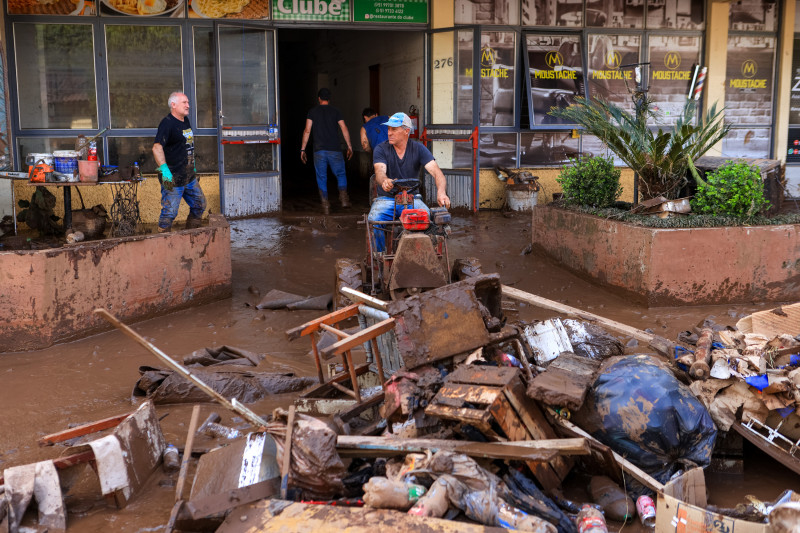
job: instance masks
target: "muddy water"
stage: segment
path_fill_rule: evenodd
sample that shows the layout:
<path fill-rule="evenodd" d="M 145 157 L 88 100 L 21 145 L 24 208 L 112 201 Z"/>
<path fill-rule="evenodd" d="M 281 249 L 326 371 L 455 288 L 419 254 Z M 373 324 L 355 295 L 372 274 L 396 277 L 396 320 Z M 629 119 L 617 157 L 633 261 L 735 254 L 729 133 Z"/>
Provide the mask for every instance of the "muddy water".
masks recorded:
<path fill-rule="evenodd" d="M 335 258 L 363 256 L 364 230 L 352 216 L 330 217 L 298 216 L 284 219 L 266 218 L 232 222 L 233 298 L 135 324 L 135 329 L 165 352 L 178 358 L 204 346 L 230 345 L 269 354 L 259 369 L 267 371 L 292 371 L 302 375 L 316 375 L 307 340 L 288 343 L 284 331 L 320 315 L 318 311 L 258 311 L 250 307 L 272 288 L 305 295 L 316 295 L 332 291 Z M 139 366 L 159 364 L 156 358 L 117 331 L 35 352 L 0 354 L 0 469 L 60 455 L 65 447 L 40 448 L 35 442 L 40 436 L 79 424 L 132 410 L 130 397 Z M 648 309 L 580 279 L 536 254 L 523 254 L 530 239 L 530 218 L 520 215 L 507 217 L 497 212 L 455 217 L 449 258 L 475 256 L 481 260 L 484 272 L 498 272 L 506 284 L 671 338 L 711 315 L 718 323 L 733 324 L 740 316 L 772 306 L 767 304 Z M 70 531 L 159 531 L 166 524 L 174 497 L 174 480 L 158 471 L 135 501 L 121 512 L 107 507 L 87 480 L 81 497 L 68 497 Z M 769 500 L 788 487 L 800 491 L 800 478 L 786 471 L 782 466 L 748 447 L 745 475 L 708 474 L 711 503 L 734 506 L 747 493 Z M 182 445 L 192 406 L 160 406 L 158 410 L 167 441 Z M 256 403 L 253 410 L 264 415 L 291 402 L 291 394 Z M 524 320 L 548 318 L 552 313 L 521 305 L 519 315 Z M 214 409 L 223 416 L 223 423 L 246 427 L 223 410 L 206 403 L 201 413 L 202 419 Z M 209 447 L 212 442 L 199 438 L 196 447 Z"/>

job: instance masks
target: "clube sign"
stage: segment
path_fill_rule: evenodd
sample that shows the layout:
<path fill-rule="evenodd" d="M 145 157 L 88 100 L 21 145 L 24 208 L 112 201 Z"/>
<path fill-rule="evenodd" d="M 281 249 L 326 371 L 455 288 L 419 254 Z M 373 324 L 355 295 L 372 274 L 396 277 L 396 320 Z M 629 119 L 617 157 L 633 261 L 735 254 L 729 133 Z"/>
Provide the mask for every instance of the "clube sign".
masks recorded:
<path fill-rule="evenodd" d="M 349 2 L 346 0 L 274 0 L 274 18 L 294 19 L 303 18 L 301 19 L 316 18 L 327 20 L 349 19 Z"/>

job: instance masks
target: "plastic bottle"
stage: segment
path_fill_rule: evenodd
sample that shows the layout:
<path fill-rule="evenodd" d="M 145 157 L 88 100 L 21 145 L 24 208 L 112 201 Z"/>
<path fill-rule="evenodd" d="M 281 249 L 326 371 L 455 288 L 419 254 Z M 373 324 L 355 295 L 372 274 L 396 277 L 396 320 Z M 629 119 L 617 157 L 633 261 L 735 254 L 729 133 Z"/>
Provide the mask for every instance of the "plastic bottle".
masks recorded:
<path fill-rule="evenodd" d="M 176 446 L 169 444 L 166 447 L 163 453 L 163 468 L 164 472 L 169 473 L 177 472 L 180 468 L 180 455 Z"/>
<path fill-rule="evenodd" d="M 606 476 L 593 476 L 590 482 L 589 491 L 593 501 L 601 507 L 606 516 L 615 521 L 625 522 L 631 519 L 635 516 L 635 505 L 632 499 L 612 480 Z"/>
<path fill-rule="evenodd" d="M 408 514 L 417 516 L 441 518 L 447 511 L 449 504 L 447 482 L 444 478 L 438 478 L 431 486 L 429 490 L 418 500 L 408 512 Z"/>
<path fill-rule="evenodd" d="M 96 161 L 98 160 L 97 155 L 97 146 L 96 141 L 91 141 L 89 144 L 87 159 L 87 160 L 92 161 Z"/>
<path fill-rule="evenodd" d="M 535 533 L 555 533 L 557 530 L 555 526 L 547 521 L 536 516 L 530 515 L 519 509 L 501 501 L 498 506 L 497 515 L 497 525 L 504 528 Z"/>
<path fill-rule="evenodd" d="M 636 504 L 637 512 L 643 525 L 648 528 L 654 528 L 655 526 L 656 509 L 652 498 L 646 495 L 642 495 L 637 499 Z"/>
<path fill-rule="evenodd" d="M 214 437 L 219 437 L 227 439 L 234 439 L 240 436 L 240 432 L 236 429 L 227 427 L 216 423 L 209 423 L 204 427 L 203 433 L 209 436 Z"/>
<path fill-rule="evenodd" d="M 374 508 L 389 509 L 396 509 L 406 511 L 426 492 L 425 487 L 419 485 L 390 480 L 386 477 L 376 476 L 371 478 L 363 487 L 365 493 L 363 499 L 366 504 Z"/>
<path fill-rule="evenodd" d="M 576 519 L 576 525 L 579 533 L 608 533 L 608 531 L 604 517 L 601 511 L 594 507 L 588 504 L 584 504 L 581 508 Z"/>

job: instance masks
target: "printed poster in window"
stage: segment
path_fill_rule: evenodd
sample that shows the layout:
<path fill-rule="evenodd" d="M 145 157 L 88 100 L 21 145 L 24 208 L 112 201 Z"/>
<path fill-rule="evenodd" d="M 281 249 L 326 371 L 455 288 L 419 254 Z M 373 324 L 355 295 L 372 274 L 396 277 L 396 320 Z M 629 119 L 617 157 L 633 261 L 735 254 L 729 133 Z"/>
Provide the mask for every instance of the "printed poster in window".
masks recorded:
<path fill-rule="evenodd" d="M 104 16 L 127 16 L 157 18 L 185 18 L 185 3 L 189 0 L 97 0 L 99 6 L 100 14 Z"/>
<path fill-rule="evenodd" d="M 261 20 L 269 18 L 270 0 L 185 0 L 189 8 L 188 11 L 189 18 L 228 19 Z"/>
<path fill-rule="evenodd" d="M 796 126 L 800 126 L 800 34 L 795 34 L 792 61 L 792 77 L 790 99 L 790 103 L 789 124 Z"/>
<path fill-rule="evenodd" d="M 428 0 L 404 0 L 396 1 L 374 0 L 354 0 L 353 4 L 354 22 L 386 22 L 409 23 L 421 23 L 426 24 L 428 21 Z"/>
<path fill-rule="evenodd" d="M 586 26 L 590 27 L 613 28 L 639 28 L 643 27 L 644 15 L 644 8 L 645 0 L 586 0 Z"/>
<path fill-rule="evenodd" d="M 653 101 L 658 112 L 660 124 L 674 124 L 680 115 L 686 101 L 694 69 L 700 58 L 700 48 L 701 38 L 697 36 L 653 36 L 649 38 L 650 56 L 648 94 Z"/>
<path fill-rule="evenodd" d="M 535 125 L 564 123 L 564 119 L 554 117 L 548 114 L 553 107 L 564 108 L 574 103 L 574 96 L 584 96 L 584 84 L 580 37 L 576 35 L 540 35 L 528 34 L 526 38 L 532 106 L 531 113 Z"/>
<path fill-rule="evenodd" d="M 570 160 L 579 158 L 579 145 L 580 137 L 572 135 L 572 131 L 562 131 L 560 132 L 548 132 L 522 133 L 520 144 L 520 166 L 561 165 L 569 164 Z"/>
<path fill-rule="evenodd" d="M 647 0 L 647 28 L 653 29 L 700 30 L 704 28 L 704 0 Z"/>
<path fill-rule="evenodd" d="M 639 53 L 640 39 L 639 35 L 604 34 L 591 34 L 588 38 L 588 63 L 587 67 L 588 89 L 589 96 L 595 98 L 602 98 L 623 108 L 630 111 L 633 107 L 631 94 L 636 88 L 633 65 L 639 62 Z"/>
<path fill-rule="evenodd" d="M 81 16 L 92 16 L 96 14 L 94 0 L 8 0 L 7 7 L 8 13 L 12 15 L 58 15 Z"/>
<path fill-rule="evenodd" d="M 480 64 L 480 124 L 484 126 L 515 126 L 515 59 L 516 55 L 515 42 L 516 32 L 497 32 L 491 31 L 481 33 Z"/>
<path fill-rule="evenodd" d="M 774 37 L 737 35 L 729 37 L 728 44 L 725 89 L 725 120 L 735 126 L 742 125 L 770 125 L 772 121 L 773 67 L 776 40 Z"/>
<path fill-rule="evenodd" d="M 519 20 L 519 0 L 455 0 L 455 10 L 454 19 L 456 24 L 488 24 L 517 25 Z"/>
<path fill-rule="evenodd" d="M 582 26 L 583 16 L 583 0 L 534 0 L 530 1 L 523 1 L 522 6 L 522 26 L 545 26 L 578 27 Z"/>
<path fill-rule="evenodd" d="M 778 4 L 776 0 L 737 0 L 730 2 L 729 19 L 729 29 L 736 31 L 775 31 L 778 8 Z"/>

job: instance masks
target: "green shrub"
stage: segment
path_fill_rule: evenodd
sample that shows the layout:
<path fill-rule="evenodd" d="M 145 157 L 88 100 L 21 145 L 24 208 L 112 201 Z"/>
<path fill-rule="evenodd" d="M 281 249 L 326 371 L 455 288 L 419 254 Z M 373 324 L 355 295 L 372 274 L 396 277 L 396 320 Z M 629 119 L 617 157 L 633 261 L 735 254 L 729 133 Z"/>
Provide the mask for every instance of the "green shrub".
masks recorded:
<path fill-rule="evenodd" d="M 758 167 L 749 165 L 743 162 L 737 163 L 729 162 L 706 176 L 705 180 L 698 181 L 698 189 L 690 204 L 696 213 L 720 216 L 731 216 L 739 218 L 752 218 L 768 207 L 769 203 L 764 197 L 764 185 Z"/>
<path fill-rule="evenodd" d="M 556 181 L 561 185 L 565 202 L 574 205 L 583 205 L 595 207 L 606 207 L 611 206 L 622 192 L 622 188 L 619 183 L 621 171 L 614 167 L 612 159 L 598 156 L 572 160 L 572 165 L 563 168 Z"/>

